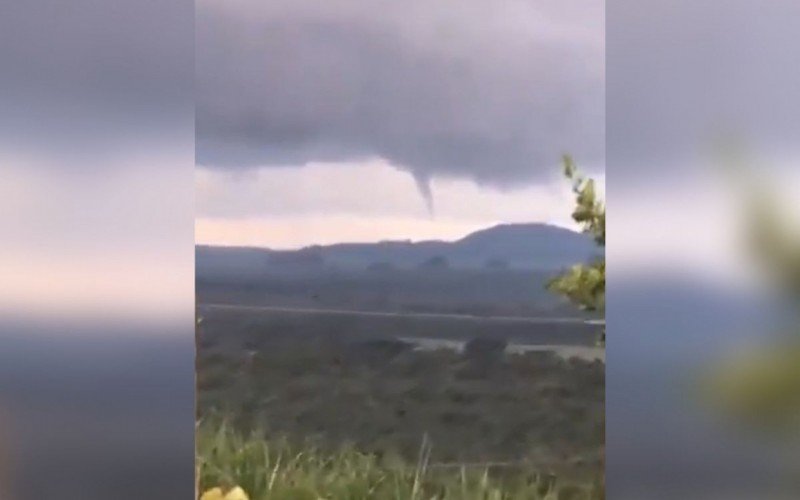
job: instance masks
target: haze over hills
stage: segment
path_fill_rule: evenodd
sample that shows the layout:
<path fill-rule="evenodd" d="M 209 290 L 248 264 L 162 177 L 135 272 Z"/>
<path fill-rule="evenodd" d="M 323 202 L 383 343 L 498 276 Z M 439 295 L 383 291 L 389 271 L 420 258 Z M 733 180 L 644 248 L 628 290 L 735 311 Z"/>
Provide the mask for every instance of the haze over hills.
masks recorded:
<path fill-rule="evenodd" d="M 466 269 L 505 268 L 551 271 L 590 259 L 599 252 L 589 236 L 563 228 L 539 223 L 503 224 L 474 232 L 456 241 L 433 240 L 416 242 L 406 241 L 385 241 L 374 243 L 345 243 L 323 246 L 313 246 L 295 250 L 273 250 L 264 248 L 196 246 L 196 266 L 198 275 L 268 270 L 337 268 L 354 270 L 400 268 L 415 268 L 420 266 L 447 267 Z"/>

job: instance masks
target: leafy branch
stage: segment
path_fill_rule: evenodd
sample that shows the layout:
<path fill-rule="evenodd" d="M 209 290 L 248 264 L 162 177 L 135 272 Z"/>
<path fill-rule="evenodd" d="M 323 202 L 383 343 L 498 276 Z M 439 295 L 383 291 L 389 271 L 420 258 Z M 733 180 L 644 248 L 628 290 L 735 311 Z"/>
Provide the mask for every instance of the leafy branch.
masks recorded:
<path fill-rule="evenodd" d="M 548 290 L 565 297 L 582 310 L 605 312 L 605 256 L 600 256 L 590 263 L 576 264 L 560 275 L 552 279 L 547 285 Z M 604 249 L 606 237 L 606 205 L 598 196 L 594 179 L 587 178 L 581 174 L 570 156 L 563 156 L 563 168 L 565 177 L 571 182 L 576 201 L 576 206 L 571 216 L 582 228 L 583 232 L 591 235 L 597 246 Z M 600 343 L 604 343 L 605 333 L 603 332 Z"/>

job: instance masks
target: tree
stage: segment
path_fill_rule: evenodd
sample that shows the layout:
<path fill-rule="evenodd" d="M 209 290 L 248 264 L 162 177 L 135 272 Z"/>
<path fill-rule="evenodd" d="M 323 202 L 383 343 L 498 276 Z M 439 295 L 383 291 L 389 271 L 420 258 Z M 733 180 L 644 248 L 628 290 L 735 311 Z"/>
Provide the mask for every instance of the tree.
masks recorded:
<path fill-rule="evenodd" d="M 420 264 L 420 269 L 447 269 L 449 266 L 449 262 L 446 257 L 439 255 L 432 257 Z"/>
<path fill-rule="evenodd" d="M 583 310 L 605 313 L 605 258 L 603 254 L 590 263 L 576 264 L 560 275 L 551 280 L 546 286 L 549 290 L 564 296 Z M 572 158 L 566 155 L 562 158 L 564 174 L 572 185 L 572 190 L 576 197 L 576 206 L 571 217 L 581 226 L 584 232 L 591 235 L 599 248 L 604 249 L 606 236 L 605 229 L 606 207 L 603 201 L 597 197 L 595 181 L 580 174 Z M 600 343 L 605 344 L 605 329 L 601 335 Z"/>
<path fill-rule="evenodd" d="M 792 207 L 791 201 L 782 206 L 776 192 L 765 185 L 765 179 L 754 176 L 746 158 L 742 160 L 735 156 L 726 158 L 726 165 L 731 165 L 742 192 L 740 203 L 745 210 L 746 235 L 754 260 L 774 287 L 783 297 L 789 310 L 794 312 L 795 318 L 787 318 L 787 331 L 782 336 L 769 336 L 770 343 L 751 346 L 745 351 L 733 353 L 714 365 L 703 386 L 709 401 L 739 422 L 754 430 L 795 438 L 800 420 L 800 313 L 800 241 L 800 236 L 789 213 Z"/>

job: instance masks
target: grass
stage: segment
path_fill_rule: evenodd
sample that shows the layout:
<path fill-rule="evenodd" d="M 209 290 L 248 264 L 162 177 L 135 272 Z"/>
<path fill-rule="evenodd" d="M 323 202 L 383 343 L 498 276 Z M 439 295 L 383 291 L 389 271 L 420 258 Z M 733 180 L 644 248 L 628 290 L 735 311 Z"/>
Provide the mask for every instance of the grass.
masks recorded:
<path fill-rule="evenodd" d="M 197 425 L 197 474 L 200 492 L 215 487 L 230 488 L 238 485 L 248 493 L 251 500 L 350 500 L 373 499 L 414 500 L 604 500 L 603 484 L 599 481 L 595 484 L 559 484 L 555 478 L 522 468 L 500 469 L 461 466 L 440 467 L 430 463 L 430 447 L 423 438 L 417 463 L 408 463 L 397 457 L 362 453 L 351 447 L 343 447 L 337 452 L 323 452 L 312 443 L 297 448 L 284 439 L 269 439 L 262 431 L 244 435 L 223 421 L 206 420 Z"/>

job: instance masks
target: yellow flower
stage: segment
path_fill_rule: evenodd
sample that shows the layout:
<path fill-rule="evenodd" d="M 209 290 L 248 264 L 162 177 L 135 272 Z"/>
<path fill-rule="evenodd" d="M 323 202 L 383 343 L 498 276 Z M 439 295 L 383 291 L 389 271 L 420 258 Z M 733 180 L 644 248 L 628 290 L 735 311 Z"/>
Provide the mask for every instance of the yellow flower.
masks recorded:
<path fill-rule="evenodd" d="M 222 489 L 218 487 L 210 489 L 205 492 L 200 496 L 200 500 L 224 500 L 224 497 Z"/>
<path fill-rule="evenodd" d="M 242 488 L 237 486 L 232 489 L 225 495 L 224 500 L 249 500 L 248 496 Z"/>
<path fill-rule="evenodd" d="M 222 489 L 218 487 L 213 488 L 206 491 L 200 496 L 200 500 L 249 500 L 248 496 L 242 488 L 237 486 L 230 490 L 224 494 Z"/>

